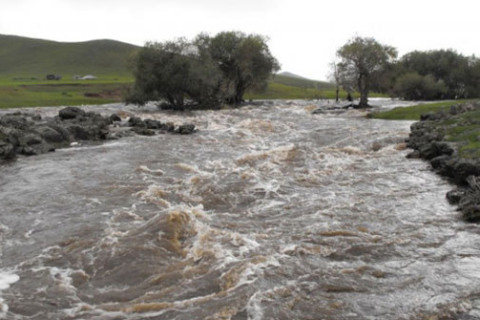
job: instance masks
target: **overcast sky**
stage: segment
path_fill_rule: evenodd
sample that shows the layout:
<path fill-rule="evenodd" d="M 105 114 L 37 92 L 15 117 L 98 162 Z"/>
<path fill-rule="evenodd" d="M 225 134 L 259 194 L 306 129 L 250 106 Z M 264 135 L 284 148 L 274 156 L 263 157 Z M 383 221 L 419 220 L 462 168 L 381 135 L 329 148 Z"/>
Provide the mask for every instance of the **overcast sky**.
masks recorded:
<path fill-rule="evenodd" d="M 396 47 L 401 55 L 414 50 L 444 49 L 452 48 L 466 55 L 480 55 L 479 14 L 475 0 L 438 1 L 410 0 L 397 1 L 379 0 L 331 0 L 327 1 L 313 0 L 19 0 L 0 0 L 0 34 L 16 35 L 60 41 L 72 42 L 106 38 L 141 45 L 148 41 L 162 41 L 183 37 L 192 38 L 200 32 L 206 32 L 212 35 L 218 32 L 236 30 L 268 36 L 270 49 L 281 64 L 283 71 L 289 71 L 309 78 L 322 80 L 327 78 L 329 62 L 333 61 L 337 49 L 355 35 L 373 37 L 382 43 Z"/>

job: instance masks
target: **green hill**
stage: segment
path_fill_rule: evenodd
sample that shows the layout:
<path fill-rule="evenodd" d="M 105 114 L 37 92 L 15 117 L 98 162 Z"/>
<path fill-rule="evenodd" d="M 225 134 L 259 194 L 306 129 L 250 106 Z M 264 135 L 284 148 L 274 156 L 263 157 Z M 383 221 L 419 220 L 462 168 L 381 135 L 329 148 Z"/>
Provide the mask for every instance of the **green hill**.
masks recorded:
<path fill-rule="evenodd" d="M 288 86 L 301 88 L 306 89 L 315 89 L 319 90 L 334 89 L 335 85 L 328 82 L 312 80 L 308 79 L 292 74 L 288 72 L 284 72 L 276 75 L 272 81 L 272 82 L 277 83 Z"/>
<path fill-rule="evenodd" d="M 128 57 L 140 47 L 129 44 L 111 40 L 98 40 L 73 43 L 59 42 L 6 35 L 0 35 L 0 78 L 6 79 L 33 78 L 43 79 L 48 74 L 58 74 L 70 79 L 74 74 L 83 75 L 89 74 L 98 75 L 105 75 L 126 76 L 130 75 L 127 66 Z"/>

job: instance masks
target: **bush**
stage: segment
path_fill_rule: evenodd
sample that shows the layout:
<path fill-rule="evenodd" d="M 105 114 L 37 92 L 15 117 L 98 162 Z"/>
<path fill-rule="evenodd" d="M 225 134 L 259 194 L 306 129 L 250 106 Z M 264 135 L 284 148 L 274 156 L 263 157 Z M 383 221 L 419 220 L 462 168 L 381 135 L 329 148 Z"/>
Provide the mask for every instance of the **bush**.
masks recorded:
<path fill-rule="evenodd" d="M 397 79 L 394 87 L 394 91 L 396 95 L 405 99 L 410 100 L 429 100 L 442 99 L 446 93 L 447 89 L 445 83 L 441 80 L 435 81 L 434 77 L 430 75 L 422 76 L 417 73 L 413 72 L 414 73 L 408 73 L 401 76 Z"/>

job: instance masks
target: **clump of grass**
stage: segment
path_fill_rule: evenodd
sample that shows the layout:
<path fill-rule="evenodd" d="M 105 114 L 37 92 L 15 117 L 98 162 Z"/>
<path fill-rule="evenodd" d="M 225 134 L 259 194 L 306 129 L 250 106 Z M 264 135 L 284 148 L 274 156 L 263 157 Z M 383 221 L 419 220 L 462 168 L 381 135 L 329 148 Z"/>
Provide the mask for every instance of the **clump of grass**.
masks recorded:
<path fill-rule="evenodd" d="M 446 133 L 445 140 L 457 143 L 459 146 L 458 150 L 459 156 L 463 158 L 476 159 L 480 158 L 480 111 L 471 111 L 459 115 L 454 118 L 454 123 L 450 119 L 442 122 L 441 125 L 446 127 L 445 132 Z"/>

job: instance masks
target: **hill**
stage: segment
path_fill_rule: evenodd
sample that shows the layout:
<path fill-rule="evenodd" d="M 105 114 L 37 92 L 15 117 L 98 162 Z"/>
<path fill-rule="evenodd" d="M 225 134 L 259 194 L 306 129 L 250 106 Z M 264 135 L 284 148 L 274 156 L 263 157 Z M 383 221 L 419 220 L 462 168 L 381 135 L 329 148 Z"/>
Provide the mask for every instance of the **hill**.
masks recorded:
<path fill-rule="evenodd" d="M 278 75 L 292 78 L 296 78 L 308 80 L 308 79 L 302 76 L 286 71 L 283 72 L 279 73 L 278 74 Z"/>
<path fill-rule="evenodd" d="M 312 80 L 287 72 L 283 72 L 274 76 L 272 82 L 288 86 L 306 89 L 315 89 L 320 90 L 331 89 L 335 88 L 335 85 L 329 82 Z"/>
<path fill-rule="evenodd" d="M 73 43 L 59 42 L 8 35 L 0 35 L 0 78 L 14 78 L 31 77 L 42 79 L 48 74 L 59 74 L 70 78 L 75 74 L 83 75 L 87 74 L 127 76 L 129 72 L 127 66 L 128 57 L 140 47 L 129 44 L 111 40 L 97 40 Z"/>

